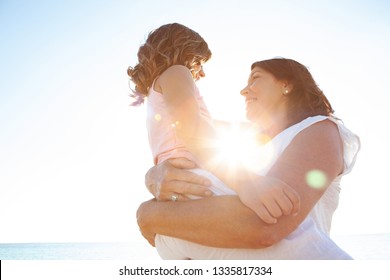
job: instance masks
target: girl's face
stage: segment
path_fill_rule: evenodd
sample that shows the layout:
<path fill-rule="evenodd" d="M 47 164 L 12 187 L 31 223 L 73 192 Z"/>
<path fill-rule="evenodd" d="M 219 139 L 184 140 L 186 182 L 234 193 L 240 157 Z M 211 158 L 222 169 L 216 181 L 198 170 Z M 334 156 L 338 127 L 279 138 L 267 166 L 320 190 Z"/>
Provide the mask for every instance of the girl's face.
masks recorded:
<path fill-rule="evenodd" d="M 193 65 L 191 71 L 195 81 L 197 81 L 201 78 L 205 77 L 205 73 L 203 69 L 203 64 L 199 63 L 197 63 Z"/>
<path fill-rule="evenodd" d="M 240 92 L 243 97 L 245 97 L 246 107 L 246 115 L 248 120 L 255 122 L 260 122 L 260 124 L 266 124 L 268 120 L 270 120 L 286 107 L 282 105 L 287 101 L 284 95 L 286 90 L 288 91 L 286 83 L 278 80 L 270 73 L 256 66 L 251 72 L 249 77 L 247 86 Z"/>
<path fill-rule="evenodd" d="M 190 70 L 195 81 L 197 81 L 201 78 L 205 77 L 205 73 L 203 69 L 203 64 L 204 64 L 199 57 L 194 57 L 190 65 Z"/>

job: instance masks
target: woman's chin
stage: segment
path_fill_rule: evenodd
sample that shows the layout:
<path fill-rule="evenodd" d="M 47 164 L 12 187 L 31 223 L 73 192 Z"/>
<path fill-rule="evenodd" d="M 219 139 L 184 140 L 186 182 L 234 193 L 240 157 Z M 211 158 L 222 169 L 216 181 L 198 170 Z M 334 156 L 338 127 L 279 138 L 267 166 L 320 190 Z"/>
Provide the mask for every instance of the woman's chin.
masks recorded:
<path fill-rule="evenodd" d="M 247 111 L 246 113 L 246 117 L 248 121 L 255 123 L 257 119 L 256 116 L 257 115 Z"/>

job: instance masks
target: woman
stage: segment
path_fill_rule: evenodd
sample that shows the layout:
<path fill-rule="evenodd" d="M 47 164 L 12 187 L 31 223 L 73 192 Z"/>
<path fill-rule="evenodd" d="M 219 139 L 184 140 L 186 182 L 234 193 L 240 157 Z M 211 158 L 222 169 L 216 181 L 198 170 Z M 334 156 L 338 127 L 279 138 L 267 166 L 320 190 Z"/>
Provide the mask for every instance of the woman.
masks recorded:
<path fill-rule="evenodd" d="M 199 244 L 199 250 L 187 250 L 188 258 L 203 259 L 344 259 L 350 259 L 349 255 L 339 248 L 329 237 L 332 216 L 337 207 L 339 196 L 341 178 L 352 170 L 360 145 L 359 138 L 342 125 L 333 115 L 333 110 L 328 100 L 316 84 L 307 68 L 294 60 L 279 58 L 253 63 L 247 85 L 240 93 L 245 99 L 247 110 L 247 118 L 259 126 L 259 133 L 267 135 L 269 141 L 262 144 L 265 150 L 270 149 L 274 151 L 272 160 L 264 166 L 259 166 L 257 173 L 261 175 L 255 183 L 242 185 L 242 189 L 253 194 L 251 198 L 256 199 L 256 188 L 264 183 L 261 178 L 276 178 L 294 188 L 301 197 L 301 206 L 298 215 L 281 216 L 276 224 L 265 224 L 235 196 L 210 197 L 206 199 L 179 203 L 151 201 L 142 204 L 137 213 L 138 223 L 145 237 L 153 244 L 154 236 L 157 233 Z M 201 178 L 179 169 L 191 167 L 191 163 L 184 160 L 177 160 L 164 163 L 150 170 L 146 176 L 148 185 L 160 184 L 162 190 L 180 193 L 197 188 L 192 184 L 201 182 Z M 181 187 L 177 180 L 186 182 L 186 187 Z M 162 173 L 169 174 L 164 180 L 160 180 Z"/>

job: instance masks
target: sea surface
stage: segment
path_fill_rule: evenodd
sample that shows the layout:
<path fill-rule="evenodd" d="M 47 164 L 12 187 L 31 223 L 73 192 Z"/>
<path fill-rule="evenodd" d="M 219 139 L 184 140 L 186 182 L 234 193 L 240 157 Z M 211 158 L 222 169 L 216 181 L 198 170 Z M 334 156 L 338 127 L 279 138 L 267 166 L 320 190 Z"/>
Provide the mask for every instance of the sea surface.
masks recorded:
<path fill-rule="evenodd" d="M 77 243 L 0 243 L 0 259 L 3 260 L 130 260 L 146 260 L 153 259 L 158 260 L 160 259 L 154 247 L 150 247 L 146 241 L 144 242 L 101 242 L 87 243 L 83 242 Z"/>
<path fill-rule="evenodd" d="M 0 260 L 158 260 L 160 259 L 154 248 L 144 242 L 81 243 L 0 243 Z M 361 260 L 390 260 L 390 232 L 383 234 L 355 235 L 332 236 L 332 237 L 338 245 L 351 255 L 354 259 Z"/>

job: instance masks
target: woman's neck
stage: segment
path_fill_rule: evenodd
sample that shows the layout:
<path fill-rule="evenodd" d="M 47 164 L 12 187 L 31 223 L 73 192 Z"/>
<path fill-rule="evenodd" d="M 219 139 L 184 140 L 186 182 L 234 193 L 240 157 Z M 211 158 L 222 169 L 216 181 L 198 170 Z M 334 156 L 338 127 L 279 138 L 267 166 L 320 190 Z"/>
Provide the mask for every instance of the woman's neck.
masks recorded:
<path fill-rule="evenodd" d="M 285 129 L 288 123 L 288 118 L 285 116 L 274 116 L 264 120 L 266 119 L 263 119 L 260 124 L 259 122 L 260 128 L 263 134 L 267 134 L 270 138 L 276 137 L 275 136 Z"/>
<path fill-rule="evenodd" d="M 267 120 L 263 120 L 262 122 L 258 124 L 260 133 L 260 139 L 262 139 L 261 142 L 267 142 L 289 127 L 301 121 L 302 120 L 301 118 L 285 115 L 280 115 L 274 117 Z"/>

